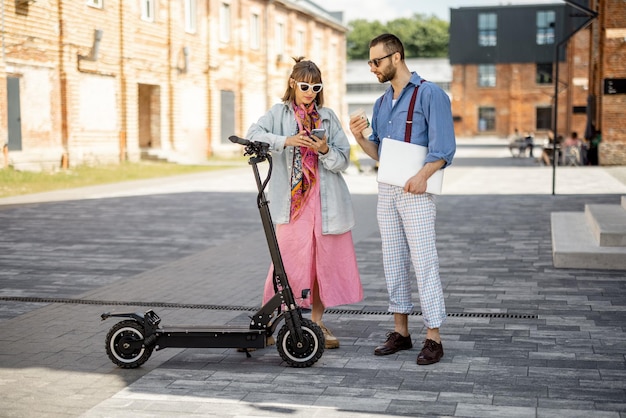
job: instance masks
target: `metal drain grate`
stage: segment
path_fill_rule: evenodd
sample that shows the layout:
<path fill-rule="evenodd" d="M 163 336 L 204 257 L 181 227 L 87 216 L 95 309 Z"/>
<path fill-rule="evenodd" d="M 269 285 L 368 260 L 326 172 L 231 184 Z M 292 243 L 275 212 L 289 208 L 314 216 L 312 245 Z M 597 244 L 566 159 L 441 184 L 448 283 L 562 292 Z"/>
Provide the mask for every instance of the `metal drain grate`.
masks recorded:
<path fill-rule="evenodd" d="M 0 296 L 0 300 L 33 303 L 46 303 L 69 304 L 95 305 L 138 306 L 168 308 L 196 309 L 211 310 L 247 311 L 256 311 L 259 307 L 250 307 L 226 305 L 190 304 L 177 303 L 159 302 L 133 301 L 116 301 L 96 300 L 82 299 L 60 298 L 21 297 L 10 297 Z"/>
<path fill-rule="evenodd" d="M 142 306 L 146 307 L 212 310 L 235 311 L 248 311 L 253 312 L 257 311 L 260 307 L 251 307 L 227 305 L 193 304 L 158 302 L 132 301 L 114 301 L 66 298 L 53 298 L 6 296 L 0 296 L 0 300 L 7 301 L 30 303 L 80 304 L 82 305 L 131 306 Z M 446 314 L 449 317 L 465 317 L 488 318 L 519 319 L 537 319 L 537 315 L 529 314 L 493 313 L 485 312 L 454 312 Z M 336 309 L 325 309 L 325 314 L 358 315 L 392 315 L 392 313 L 387 311 L 362 309 L 364 310 Z M 421 316 L 422 312 L 412 312 L 410 316 Z"/>

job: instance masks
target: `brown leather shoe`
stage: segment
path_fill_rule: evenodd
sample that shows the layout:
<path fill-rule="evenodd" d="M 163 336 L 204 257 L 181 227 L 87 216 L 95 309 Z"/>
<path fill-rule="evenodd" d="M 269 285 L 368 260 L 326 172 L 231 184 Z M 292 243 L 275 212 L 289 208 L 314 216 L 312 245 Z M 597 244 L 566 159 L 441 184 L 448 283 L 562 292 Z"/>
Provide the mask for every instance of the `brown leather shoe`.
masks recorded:
<path fill-rule="evenodd" d="M 325 341 L 325 349 L 332 349 L 339 348 L 340 345 L 339 341 L 325 325 L 320 321 L 321 322 L 317 322 L 317 324 L 322 330 L 324 335 Z"/>
<path fill-rule="evenodd" d="M 389 355 L 397 352 L 397 351 L 410 349 L 413 347 L 410 335 L 406 337 L 397 332 L 391 332 L 387 334 L 387 338 L 386 342 L 382 345 L 375 348 L 374 354 L 378 356 Z"/>
<path fill-rule="evenodd" d="M 443 357 L 444 353 L 442 344 L 430 339 L 426 339 L 423 348 L 419 354 L 417 358 L 417 365 L 427 365 L 439 362 L 442 357 Z"/>

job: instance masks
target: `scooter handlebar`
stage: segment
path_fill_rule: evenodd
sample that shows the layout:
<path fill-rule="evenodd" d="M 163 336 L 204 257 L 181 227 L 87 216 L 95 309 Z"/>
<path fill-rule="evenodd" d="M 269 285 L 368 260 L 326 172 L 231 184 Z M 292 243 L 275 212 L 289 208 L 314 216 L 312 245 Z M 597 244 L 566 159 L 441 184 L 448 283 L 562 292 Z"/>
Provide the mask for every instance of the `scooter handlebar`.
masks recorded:
<path fill-rule="evenodd" d="M 246 147 L 245 155 L 257 155 L 266 158 L 269 153 L 269 144 L 264 142 L 258 141 L 253 141 L 233 135 L 229 137 L 230 141 L 234 143 L 240 144 Z"/>
<path fill-rule="evenodd" d="M 231 142 L 240 144 L 245 146 L 249 145 L 251 141 L 250 141 L 247 139 L 238 137 L 238 136 L 233 135 L 229 137 L 229 139 Z"/>

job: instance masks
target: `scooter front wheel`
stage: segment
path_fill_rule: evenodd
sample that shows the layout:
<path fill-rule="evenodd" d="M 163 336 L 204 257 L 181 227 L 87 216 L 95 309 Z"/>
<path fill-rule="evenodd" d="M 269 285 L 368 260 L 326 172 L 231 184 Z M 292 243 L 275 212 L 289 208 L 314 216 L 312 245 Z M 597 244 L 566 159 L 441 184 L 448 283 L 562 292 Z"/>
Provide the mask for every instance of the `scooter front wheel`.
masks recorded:
<path fill-rule="evenodd" d="M 286 324 L 282 326 L 277 336 L 277 348 L 281 358 L 285 361 L 292 367 L 309 367 L 320 359 L 324 351 L 324 336 L 320 327 L 314 322 L 303 317 L 301 324 L 303 338 L 301 343 L 297 342 Z"/>
<path fill-rule="evenodd" d="M 144 329 L 137 321 L 131 320 L 125 320 L 114 325 L 107 334 L 106 339 L 106 351 L 108 356 L 112 362 L 122 368 L 136 368 L 140 366 L 148 360 L 152 353 L 154 347 L 146 347 L 144 344 Z"/>

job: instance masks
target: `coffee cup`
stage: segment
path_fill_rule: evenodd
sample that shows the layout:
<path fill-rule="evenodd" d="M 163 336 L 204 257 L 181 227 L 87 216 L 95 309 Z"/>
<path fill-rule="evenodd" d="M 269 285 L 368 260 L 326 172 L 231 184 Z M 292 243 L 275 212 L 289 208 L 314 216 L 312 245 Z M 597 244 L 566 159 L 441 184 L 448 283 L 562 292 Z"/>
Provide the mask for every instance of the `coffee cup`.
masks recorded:
<path fill-rule="evenodd" d="M 362 109 L 357 109 L 357 110 L 350 114 L 350 119 L 357 118 L 366 119 L 367 121 L 367 127 L 361 132 L 362 134 L 365 138 L 369 138 L 369 137 L 373 132 L 370 126 L 370 123 L 364 110 Z"/>

